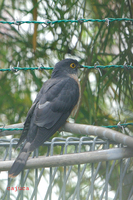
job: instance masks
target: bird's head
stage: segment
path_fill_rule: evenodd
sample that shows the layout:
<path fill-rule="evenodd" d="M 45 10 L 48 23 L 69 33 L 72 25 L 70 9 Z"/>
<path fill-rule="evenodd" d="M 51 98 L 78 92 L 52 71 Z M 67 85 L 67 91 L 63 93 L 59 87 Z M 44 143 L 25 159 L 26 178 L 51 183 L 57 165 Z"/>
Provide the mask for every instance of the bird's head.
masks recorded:
<path fill-rule="evenodd" d="M 79 64 L 77 60 L 73 59 L 65 59 L 61 61 L 60 61 L 57 63 L 56 64 L 52 73 L 52 78 L 54 78 L 58 76 L 66 76 L 72 74 L 76 74 L 77 76 L 78 69 L 83 67 L 82 66 L 82 65 Z"/>

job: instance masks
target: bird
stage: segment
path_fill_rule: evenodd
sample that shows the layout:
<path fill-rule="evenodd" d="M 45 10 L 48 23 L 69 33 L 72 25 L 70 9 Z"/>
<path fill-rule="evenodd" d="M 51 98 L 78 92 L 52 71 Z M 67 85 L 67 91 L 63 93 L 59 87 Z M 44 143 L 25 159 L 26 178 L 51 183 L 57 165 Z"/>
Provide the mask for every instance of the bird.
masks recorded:
<path fill-rule="evenodd" d="M 77 60 L 69 58 L 65 58 L 67 59 L 62 60 L 55 64 L 55 66 L 51 75 L 51 78 L 46 81 L 43 85 L 36 97 L 36 98 L 28 112 L 26 119 L 24 123 L 24 127 L 20 138 L 16 146 L 16 149 L 25 139 L 25 142 L 16 159 L 10 169 L 8 173 L 8 178 L 13 178 L 17 176 L 24 168 L 29 157 L 32 151 L 33 151 L 40 146 L 53 135 L 63 126 L 70 115 L 74 116 L 76 113 L 79 107 L 81 96 L 81 90 L 80 83 L 78 79 L 78 69 L 84 67 L 79 64 Z"/>

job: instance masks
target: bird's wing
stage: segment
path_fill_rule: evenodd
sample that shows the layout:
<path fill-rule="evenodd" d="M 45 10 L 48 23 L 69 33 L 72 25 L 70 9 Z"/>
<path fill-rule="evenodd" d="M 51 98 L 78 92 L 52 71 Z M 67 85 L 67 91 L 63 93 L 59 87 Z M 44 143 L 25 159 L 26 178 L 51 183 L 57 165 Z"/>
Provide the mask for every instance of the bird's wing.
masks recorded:
<path fill-rule="evenodd" d="M 24 141 L 26 137 L 28 132 L 31 119 L 33 113 L 36 105 L 36 103 L 33 103 L 33 104 L 30 109 L 27 115 L 27 117 L 25 121 L 23 130 L 20 138 L 15 148 L 16 150 L 20 144 Z"/>
<path fill-rule="evenodd" d="M 61 116 L 69 111 L 71 114 L 71 112 L 73 108 L 76 104 L 78 100 L 79 94 L 78 83 L 77 85 L 76 81 L 71 78 L 65 78 L 56 84 L 51 87 L 45 94 L 46 101 L 43 101 L 43 97 L 42 95 L 42 100 L 39 101 L 35 109 L 35 113 L 36 117 L 35 120 L 35 124 L 40 127 L 44 127 L 48 129 L 52 128 L 53 125 L 58 121 Z"/>
<path fill-rule="evenodd" d="M 58 80 L 50 81 L 48 81 L 50 80 L 46 81 L 43 85 L 36 98 L 29 111 L 28 112 L 24 125 L 24 128 L 22 132 L 21 136 L 15 149 L 17 149 L 20 144 L 24 141 L 27 136 L 29 129 L 31 121 L 32 116 L 34 112 L 36 106 L 40 99 L 41 99 L 42 95 L 43 95 L 43 101 L 47 101 L 45 100 L 45 96 L 44 94 L 54 85 L 58 83 Z"/>
<path fill-rule="evenodd" d="M 27 140 L 31 142 L 31 145 L 30 150 L 32 151 L 36 148 L 40 146 L 45 141 L 49 138 L 63 125 L 73 109 L 76 104 L 77 104 L 79 96 L 79 88 L 77 83 L 73 78 L 69 77 L 62 79 L 58 82 L 48 89 L 44 89 L 44 93 L 36 105 L 31 121 L 28 135 Z"/>

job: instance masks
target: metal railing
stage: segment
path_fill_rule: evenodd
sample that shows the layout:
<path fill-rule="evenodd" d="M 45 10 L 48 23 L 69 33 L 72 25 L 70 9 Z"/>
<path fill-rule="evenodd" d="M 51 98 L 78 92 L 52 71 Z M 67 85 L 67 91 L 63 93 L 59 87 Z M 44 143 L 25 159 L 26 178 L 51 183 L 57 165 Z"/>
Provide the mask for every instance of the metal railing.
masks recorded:
<path fill-rule="evenodd" d="M 94 162 L 74 165 L 65 166 L 60 166 L 34 169 L 34 165 L 31 169 L 27 169 L 22 172 L 17 178 L 13 179 L 7 179 L 8 172 L 1 172 L 1 178 L 0 191 L 0 199 L 27 199 L 64 200 L 68 199 L 73 200 L 79 200 L 83 199 L 87 200 L 100 199 L 111 200 L 109 199 L 118 200 L 130 200 L 133 193 L 133 174 L 131 168 L 133 162 L 132 158 L 125 158 L 117 160 L 110 160 L 98 162 Z M 115 147 L 116 151 L 122 148 L 122 145 L 112 142 L 108 140 L 104 140 L 97 137 L 84 137 L 78 138 L 74 137 L 62 138 L 55 138 L 50 141 L 44 143 L 45 155 L 51 157 L 55 157 L 55 155 L 73 155 L 77 155 L 82 158 L 82 153 L 88 152 L 89 153 L 96 153 L 91 156 L 96 156 L 99 151 L 111 152 L 111 149 Z M 0 155 L 1 163 L 4 161 L 11 160 L 11 158 L 15 158 L 17 154 L 14 152 L 14 148 L 17 143 L 17 139 L 8 140 L 6 139 L 0 139 Z M 38 154 L 44 150 L 38 151 L 38 149 L 32 153 L 32 157 L 36 157 L 41 156 Z M 58 158 L 57 160 L 57 166 L 58 164 Z"/>

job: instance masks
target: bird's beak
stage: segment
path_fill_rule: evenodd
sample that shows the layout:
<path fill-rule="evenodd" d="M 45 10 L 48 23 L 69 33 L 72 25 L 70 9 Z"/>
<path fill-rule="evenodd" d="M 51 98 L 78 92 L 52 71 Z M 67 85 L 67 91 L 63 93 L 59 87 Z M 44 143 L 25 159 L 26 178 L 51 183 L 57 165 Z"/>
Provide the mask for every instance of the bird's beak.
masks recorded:
<path fill-rule="evenodd" d="M 77 73 L 79 77 L 80 75 L 80 70 L 79 69 L 83 68 L 83 66 L 79 64 L 78 65 L 78 72 Z"/>
<path fill-rule="evenodd" d="M 83 66 L 79 64 L 78 67 L 79 68 L 85 68 Z"/>

